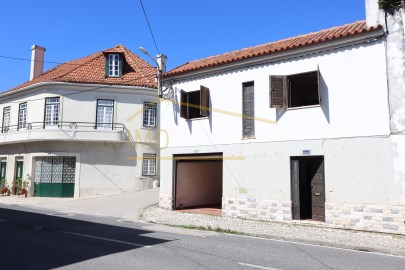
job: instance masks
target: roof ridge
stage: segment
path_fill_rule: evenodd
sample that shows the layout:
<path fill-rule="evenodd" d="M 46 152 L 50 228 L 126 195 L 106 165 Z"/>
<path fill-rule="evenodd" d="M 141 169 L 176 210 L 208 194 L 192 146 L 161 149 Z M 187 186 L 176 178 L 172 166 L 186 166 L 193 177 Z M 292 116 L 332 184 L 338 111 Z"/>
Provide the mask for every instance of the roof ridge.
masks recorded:
<path fill-rule="evenodd" d="M 165 73 L 165 76 L 167 76 L 189 72 L 230 63 L 242 60 L 261 56 L 301 47 L 338 39 L 381 29 L 381 25 L 368 27 L 365 20 L 355 22 L 323 29 L 315 32 L 311 32 L 266 43 L 240 49 L 190 61 L 179 66 Z"/>

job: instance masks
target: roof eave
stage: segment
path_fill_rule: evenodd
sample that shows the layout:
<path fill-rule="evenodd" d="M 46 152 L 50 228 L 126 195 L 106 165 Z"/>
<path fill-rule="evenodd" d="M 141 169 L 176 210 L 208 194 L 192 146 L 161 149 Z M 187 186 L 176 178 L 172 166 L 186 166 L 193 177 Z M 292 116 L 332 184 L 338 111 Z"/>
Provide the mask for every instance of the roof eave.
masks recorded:
<path fill-rule="evenodd" d="M 210 67 L 203 67 L 199 69 L 191 70 L 173 74 L 164 75 L 163 81 L 179 80 L 191 77 L 205 75 L 214 72 L 223 72 L 243 67 L 262 64 L 281 60 L 311 53 L 319 52 L 336 48 L 354 45 L 360 43 L 377 39 L 385 35 L 383 27 L 375 30 L 346 37 L 322 42 L 316 44 L 303 46 L 296 48 L 287 49 L 283 51 L 270 53 L 265 55 L 252 57 L 247 59 L 235 60 L 229 63 L 223 63 Z"/>

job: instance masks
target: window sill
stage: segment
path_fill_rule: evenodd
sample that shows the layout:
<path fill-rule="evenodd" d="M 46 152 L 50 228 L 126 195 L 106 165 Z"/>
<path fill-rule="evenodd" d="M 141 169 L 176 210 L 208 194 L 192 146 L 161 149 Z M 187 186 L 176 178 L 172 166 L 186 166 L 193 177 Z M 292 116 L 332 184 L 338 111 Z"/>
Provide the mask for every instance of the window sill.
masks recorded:
<path fill-rule="evenodd" d="M 141 126 L 141 128 L 139 129 L 152 130 L 156 129 L 156 126 Z"/>
<path fill-rule="evenodd" d="M 201 117 L 189 119 L 183 119 L 186 121 L 191 121 L 200 120 L 209 119 L 208 115 L 207 117 Z"/>
<path fill-rule="evenodd" d="M 305 109 L 310 108 L 314 108 L 321 107 L 321 105 L 319 104 L 315 105 L 302 106 L 298 107 L 291 107 L 287 108 L 287 111 L 292 110 Z"/>
<path fill-rule="evenodd" d="M 242 140 L 252 140 L 256 139 L 255 135 L 254 137 L 244 137 L 240 139 Z"/>

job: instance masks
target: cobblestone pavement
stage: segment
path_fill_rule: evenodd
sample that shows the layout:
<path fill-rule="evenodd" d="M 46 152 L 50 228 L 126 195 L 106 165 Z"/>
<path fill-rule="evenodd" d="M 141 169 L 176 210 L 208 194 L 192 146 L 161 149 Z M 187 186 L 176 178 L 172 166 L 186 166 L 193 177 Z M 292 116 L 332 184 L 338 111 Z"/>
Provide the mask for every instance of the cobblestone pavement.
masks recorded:
<path fill-rule="evenodd" d="M 401 256 L 405 257 L 405 236 L 400 235 L 349 230 L 332 228 L 309 222 L 304 223 L 295 221 L 289 222 L 270 222 L 218 216 L 172 211 L 160 208 L 156 205 L 146 209 L 143 214 L 143 218 L 150 222 L 175 226 L 183 226 L 216 230 L 219 229 L 242 233 L 247 235 L 311 244 L 334 247 L 381 253 Z"/>

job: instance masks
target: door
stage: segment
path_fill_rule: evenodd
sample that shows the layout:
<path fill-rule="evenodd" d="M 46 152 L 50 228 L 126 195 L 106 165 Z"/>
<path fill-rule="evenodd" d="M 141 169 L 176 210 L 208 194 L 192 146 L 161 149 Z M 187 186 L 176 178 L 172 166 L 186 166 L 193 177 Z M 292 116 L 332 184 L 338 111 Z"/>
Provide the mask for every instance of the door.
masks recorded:
<path fill-rule="evenodd" d="M 312 219 L 318 221 L 325 221 L 325 186 L 324 181 L 324 162 L 323 158 L 319 158 L 313 162 L 314 170 L 315 172 L 311 182 L 312 202 Z"/>
<path fill-rule="evenodd" d="M 34 179 L 35 181 L 34 196 L 41 197 L 74 197 L 75 173 L 75 169 L 76 157 L 39 157 L 35 158 L 35 170 Z"/>
<path fill-rule="evenodd" d="M 2 160 L 0 164 L 0 180 L 2 180 L 6 178 L 6 168 L 7 162 L 4 160 Z"/>
<path fill-rule="evenodd" d="M 292 189 L 291 193 L 292 199 L 292 210 L 293 218 L 294 220 L 298 220 L 301 218 L 300 213 L 300 198 L 299 177 L 299 160 L 291 160 L 291 173 Z"/>
<path fill-rule="evenodd" d="M 175 198 L 175 210 L 190 208 L 201 208 L 205 207 L 214 208 L 221 208 L 222 204 L 223 164 L 222 154 L 220 155 L 203 156 L 198 155 L 179 157 L 174 157 L 175 180 L 174 190 Z"/>
<path fill-rule="evenodd" d="M 293 219 L 298 220 L 311 219 L 317 221 L 325 221 L 325 189 L 324 166 L 324 160 L 323 156 L 306 156 L 302 157 L 291 157 L 291 187 L 292 209 L 292 213 Z"/>
<path fill-rule="evenodd" d="M 17 161 L 16 163 L 16 167 L 15 182 L 21 182 L 22 185 L 23 169 L 23 161 Z M 17 193 L 18 195 L 19 190 L 20 189 L 16 187 L 14 191 L 16 195 Z"/>

